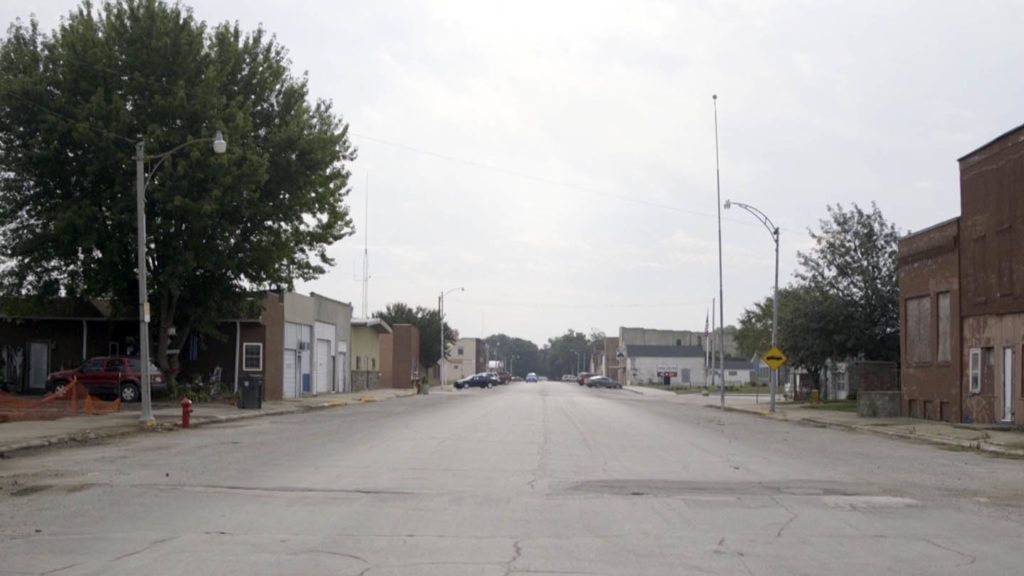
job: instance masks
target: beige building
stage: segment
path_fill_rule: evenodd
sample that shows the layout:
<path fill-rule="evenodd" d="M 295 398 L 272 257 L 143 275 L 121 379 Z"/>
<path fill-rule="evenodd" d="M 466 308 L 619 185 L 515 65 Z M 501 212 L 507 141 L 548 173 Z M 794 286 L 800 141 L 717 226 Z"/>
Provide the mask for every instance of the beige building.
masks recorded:
<path fill-rule="evenodd" d="M 352 390 L 356 391 L 380 388 L 381 367 L 380 360 L 380 340 L 383 335 L 392 333 L 391 327 L 381 319 L 361 319 L 357 318 L 352 320 L 352 349 L 351 374 Z"/>
<path fill-rule="evenodd" d="M 451 349 L 448 357 L 445 361 L 445 377 L 446 383 L 451 383 L 461 379 L 486 370 L 486 343 L 480 338 L 460 338 Z"/>

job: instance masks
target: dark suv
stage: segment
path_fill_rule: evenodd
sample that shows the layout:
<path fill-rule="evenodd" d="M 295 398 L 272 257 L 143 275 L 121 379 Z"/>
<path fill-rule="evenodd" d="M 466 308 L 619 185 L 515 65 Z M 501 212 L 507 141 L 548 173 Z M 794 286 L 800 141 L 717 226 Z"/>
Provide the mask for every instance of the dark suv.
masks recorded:
<path fill-rule="evenodd" d="M 480 373 L 458 380 L 455 384 L 455 388 L 458 389 L 473 387 L 488 388 L 501 384 L 500 379 L 496 376 L 489 373 Z"/>
<path fill-rule="evenodd" d="M 113 357 L 98 357 L 87 360 L 83 365 L 76 369 L 54 372 L 49 375 L 46 386 L 48 393 L 59 390 L 75 379 L 86 387 L 90 394 L 118 396 L 125 402 L 134 402 L 140 400 L 141 364 L 138 357 L 115 356 Z M 150 383 L 152 392 L 165 392 L 167 388 L 167 381 L 158 367 L 150 362 Z"/>

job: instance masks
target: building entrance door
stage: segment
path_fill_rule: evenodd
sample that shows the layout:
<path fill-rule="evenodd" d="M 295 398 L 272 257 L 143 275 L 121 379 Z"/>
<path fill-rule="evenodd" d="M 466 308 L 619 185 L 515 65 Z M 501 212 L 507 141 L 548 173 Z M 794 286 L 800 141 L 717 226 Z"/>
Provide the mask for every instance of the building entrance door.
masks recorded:
<path fill-rule="evenodd" d="M 1013 347 L 1004 347 L 1003 378 L 1003 410 L 1002 421 L 1009 422 L 1013 420 L 1013 380 L 1014 352 Z"/>
<path fill-rule="evenodd" d="M 46 386 L 46 382 L 50 369 L 50 343 L 46 342 L 30 342 L 29 367 L 29 390 L 34 391 L 43 391 Z"/>

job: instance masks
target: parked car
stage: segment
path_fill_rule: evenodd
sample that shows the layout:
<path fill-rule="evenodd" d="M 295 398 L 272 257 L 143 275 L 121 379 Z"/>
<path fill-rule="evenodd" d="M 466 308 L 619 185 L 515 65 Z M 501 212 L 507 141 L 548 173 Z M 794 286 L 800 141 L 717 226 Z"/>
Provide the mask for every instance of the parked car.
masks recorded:
<path fill-rule="evenodd" d="M 498 377 L 489 373 L 478 373 L 459 380 L 454 385 L 456 389 L 471 388 L 471 387 L 490 388 L 501 383 Z"/>
<path fill-rule="evenodd" d="M 597 387 L 608 388 L 621 389 L 622 385 L 613 379 L 605 376 L 592 376 L 587 379 L 586 384 L 589 387 Z"/>
<path fill-rule="evenodd" d="M 77 369 L 58 371 L 50 374 L 47 379 L 46 390 L 52 392 L 59 390 L 75 379 L 84 386 L 90 394 L 118 396 L 125 402 L 135 402 L 141 400 L 141 364 L 138 357 L 112 356 L 110 357 L 96 357 L 88 360 Z M 166 393 L 168 385 L 166 379 L 158 367 L 151 363 L 149 365 L 151 390 L 155 393 Z"/>
<path fill-rule="evenodd" d="M 538 378 L 536 374 L 531 372 L 527 374 L 526 378 L 526 382 L 537 382 Z"/>
<path fill-rule="evenodd" d="M 594 374 L 587 372 L 582 372 L 578 374 L 576 381 L 581 386 L 585 385 L 588 378 Z"/>

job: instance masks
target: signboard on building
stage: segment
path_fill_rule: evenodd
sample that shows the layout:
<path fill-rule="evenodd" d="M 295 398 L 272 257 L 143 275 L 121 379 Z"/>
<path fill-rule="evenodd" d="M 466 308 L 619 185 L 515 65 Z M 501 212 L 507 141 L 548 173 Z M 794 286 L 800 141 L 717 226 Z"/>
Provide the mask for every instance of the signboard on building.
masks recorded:
<path fill-rule="evenodd" d="M 678 377 L 679 371 L 678 366 L 670 365 L 657 365 L 656 368 L 657 372 L 657 376 L 662 377 L 668 376 L 671 377 Z"/>

